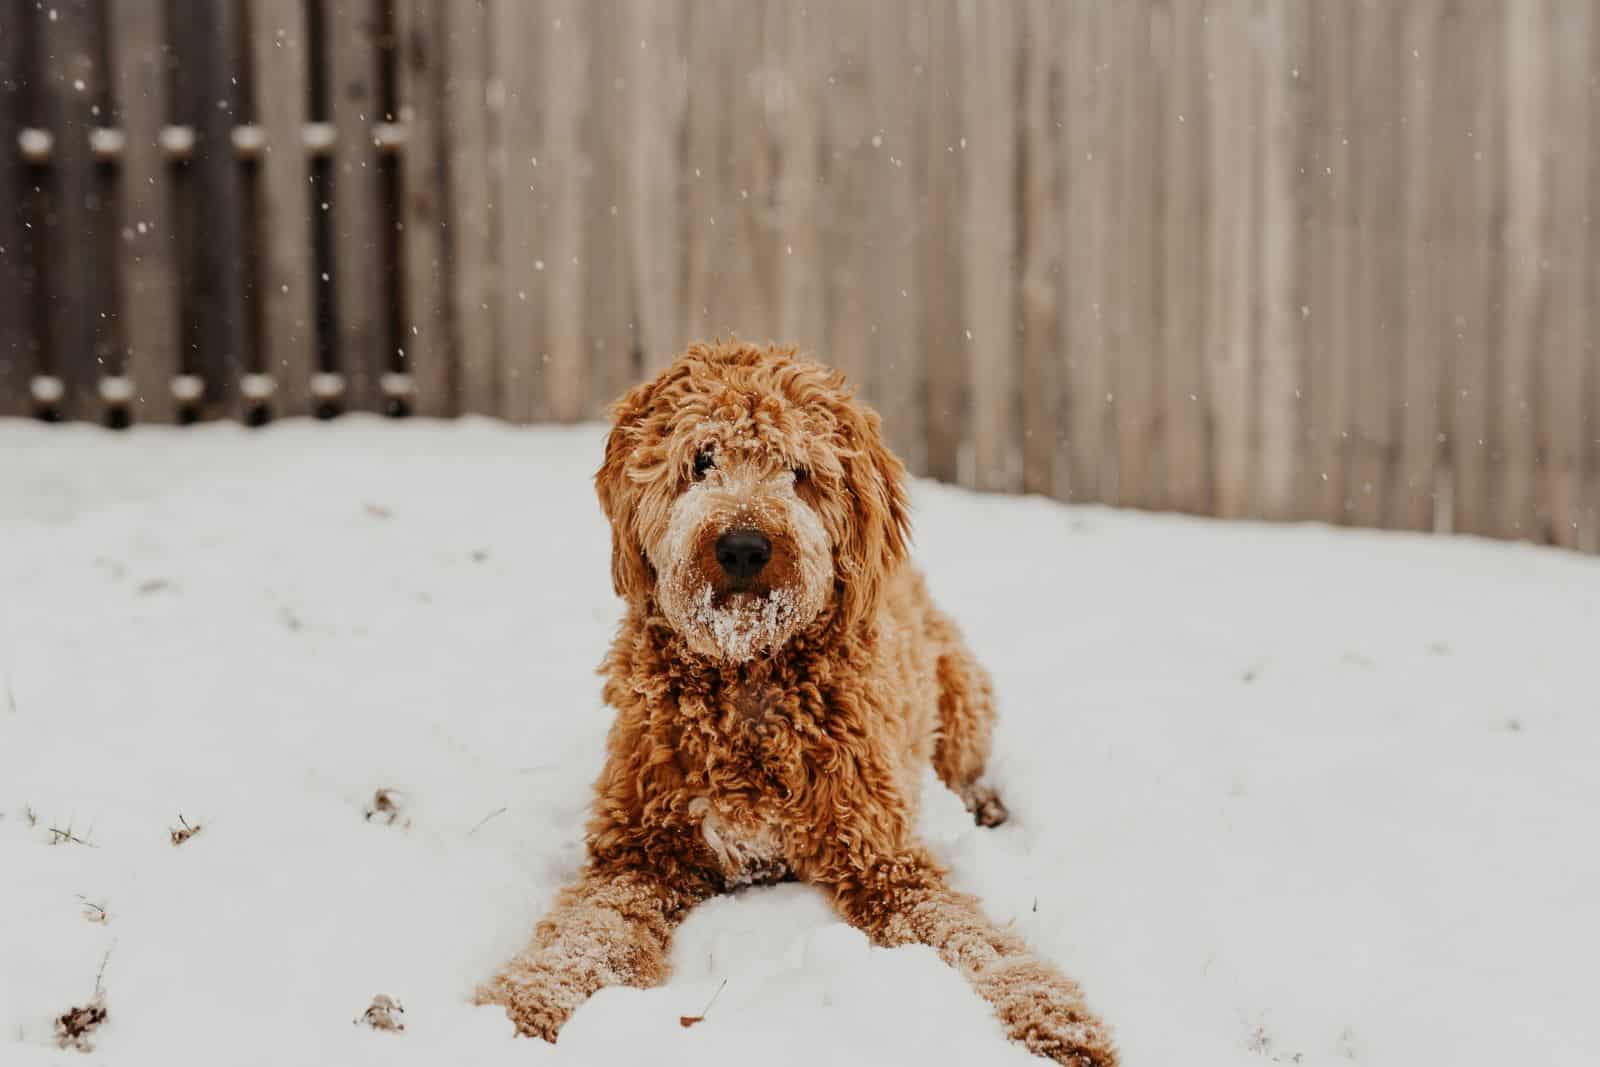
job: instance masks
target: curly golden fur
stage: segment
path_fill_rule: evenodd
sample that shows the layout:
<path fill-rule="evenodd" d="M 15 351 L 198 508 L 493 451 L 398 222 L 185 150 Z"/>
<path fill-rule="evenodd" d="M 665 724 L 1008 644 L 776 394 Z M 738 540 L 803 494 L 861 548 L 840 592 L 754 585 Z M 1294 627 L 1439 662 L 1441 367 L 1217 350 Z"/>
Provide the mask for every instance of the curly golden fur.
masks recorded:
<path fill-rule="evenodd" d="M 633 389 L 617 405 L 596 485 L 613 538 L 612 579 L 628 611 L 602 668 L 605 699 L 617 710 L 588 828 L 588 865 L 537 928 L 533 944 L 479 991 L 480 1002 L 503 1004 L 521 1032 L 554 1041 L 566 1018 L 592 993 L 607 985 L 651 986 L 666 977 L 671 931 L 695 903 L 740 885 L 793 877 L 824 888 L 844 917 L 881 945 L 927 944 L 989 1001 L 1011 1038 L 1060 1063 L 1109 1067 L 1117 1058 L 1107 1030 L 1088 1008 L 1077 986 L 988 919 L 973 898 L 952 891 L 914 831 L 922 771 L 929 763 L 986 826 L 1005 818 L 999 799 L 981 784 L 995 714 L 989 679 L 907 560 L 908 514 L 903 466 L 882 444 L 877 415 L 855 401 L 841 376 L 784 348 L 698 344 L 654 380 Z M 756 533 L 769 549 L 755 575 L 722 563 L 730 531 Z"/>

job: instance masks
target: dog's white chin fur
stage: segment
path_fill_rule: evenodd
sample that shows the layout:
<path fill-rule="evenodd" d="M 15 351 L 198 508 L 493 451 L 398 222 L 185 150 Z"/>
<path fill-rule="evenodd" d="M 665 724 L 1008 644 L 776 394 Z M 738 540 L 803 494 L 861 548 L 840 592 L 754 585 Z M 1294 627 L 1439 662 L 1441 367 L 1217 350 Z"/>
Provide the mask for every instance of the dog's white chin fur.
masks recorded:
<path fill-rule="evenodd" d="M 716 605 L 712 586 L 704 583 L 699 594 L 689 602 L 687 625 L 673 619 L 674 625 L 696 652 L 731 662 L 743 662 L 781 647 L 803 624 L 799 616 L 800 600 L 790 588 L 778 588 L 763 596 L 750 593 L 735 593 Z M 805 623 L 816 616 L 813 610 Z"/>
<path fill-rule="evenodd" d="M 776 650 L 820 615 L 832 586 L 831 543 L 818 515 L 794 493 L 792 479 L 764 486 L 727 482 L 716 485 L 697 484 L 681 495 L 673 506 L 667 534 L 654 562 L 658 571 L 657 601 L 667 620 L 695 653 L 735 664 Z M 718 601 L 712 576 L 700 574 L 691 549 L 708 525 L 717 530 L 725 527 L 733 515 L 758 511 L 768 529 L 782 529 L 795 546 L 798 580 L 765 593 L 732 593 Z"/>

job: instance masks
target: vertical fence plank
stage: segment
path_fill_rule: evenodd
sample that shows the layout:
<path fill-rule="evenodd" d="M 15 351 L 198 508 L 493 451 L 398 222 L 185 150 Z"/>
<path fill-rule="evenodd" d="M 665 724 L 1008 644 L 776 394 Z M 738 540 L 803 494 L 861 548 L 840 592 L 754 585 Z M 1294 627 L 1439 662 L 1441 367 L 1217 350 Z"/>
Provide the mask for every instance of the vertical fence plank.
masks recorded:
<path fill-rule="evenodd" d="M 876 308 L 869 329 L 873 389 L 889 443 L 914 472 L 922 470 L 925 433 L 921 400 L 925 373 L 922 349 L 917 342 L 915 308 L 921 297 L 915 270 L 919 219 L 914 176 L 922 153 L 916 104 L 921 95 L 921 77 L 912 50 L 909 8 L 902 2 L 866 5 L 870 10 L 867 78 L 875 125 L 863 161 L 868 168 L 870 256 L 868 267 L 869 297 Z"/>
<path fill-rule="evenodd" d="M 0 12 L 7 29 L 0 36 L 0 198 L 6 206 L 0 213 L 0 417 L 26 415 L 31 409 L 29 389 L 34 368 L 35 340 L 30 318 L 32 273 L 25 236 L 23 208 L 26 171 L 18 147 L 18 135 L 27 122 L 23 109 L 29 96 L 25 24 L 31 4 L 23 0 L 6 0 Z"/>
<path fill-rule="evenodd" d="M 1350 405 L 1346 425 L 1346 508 L 1355 526 L 1384 526 L 1396 451 L 1397 401 L 1395 378 L 1407 351 L 1405 321 L 1411 280 L 1406 276 L 1403 243 L 1407 222 L 1405 214 L 1406 144 L 1403 103 L 1405 90 L 1403 72 L 1413 57 L 1402 55 L 1406 13 L 1400 6 L 1362 4 L 1354 12 L 1353 40 L 1356 48 L 1346 58 L 1354 67 L 1346 168 L 1353 180 L 1346 188 L 1354 200 L 1356 230 L 1350 311 L 1353 316 L 1348 356 Z"/>
<path fill-rule="evenodd" d="M 690 339 L 700 339 L 729 326 L 712 308 L 713 294 L 722 289 L 725 281 L 719 270 L 724 257 L 719 254 L 722 231 L 716 229 L 716 212 L 721 205 L 719 133 L 728 86 L 702 20 L 709 17 L 718 22 L 731 13 L 719 8 L 713 11 L 708 4 L 688 7 L 689 28 L 686 37 L 686 61 L 689 71 L 684 137 L 682 219 L 684 242 L 682 269 L 685 331 Z"/>
<path fill-rule="evenodd" d="M 451 349 L 456 360 L 458 411 L 486 416 L 500 411 L 500 372 L 496 328 L 498 284 L 491 217 L 493 202 L 489 58 L 491 53 L 487 3 L 465 1 L 442 4 L 445 68 L 443 111 L 449 149 L 444 161 L 447 180 L 448 249 L 451 265 L 447 294 L 452 335 Z"/>
<path fill-rule="evenodd" d="M 1319 225 L 1325 211 L 1324 112 L 1321 85 L 1315 76 L 1320 5 L 1314 0 L 1306 0 L 1292 28 L 1298 30 L 1299 47 L 1288 72 L 1299 103 L 1296 115 L 1298 126 L 1291 148 L 1290 165 L 1293 176 L 1289 200 L 1297 254 L 1291 259 L 1294 301 L 1290 328 L 1297 358 L 1295 387 L 1296 403 L 1294 483 L 1286 517 L 1296 520 L 1317 519 L 1328 463 L 1322 434 L 1326 424 L 1319 407 L 1322 397 L 1317 362 L 1323 356 L 1325 346 L 1317 335 L 1323 323 L 1312 307 L 1326 272 L 1323 257 L 1326 248 Z"/>
<path fill-rule="evenodd" d="M 1110 280 L 1116 253 L 1114 205 L 1121 177 L 1115 166 L 1119 157 L 1121 96 L 1125 83 L 1114 48 L 1117 38 L 1109 32 L 1116 14 L 1097 0 L 1067 0 L 1060 46 L 1064 54 L 1065 102 L 1064 189 L 1063 341 L 1061 411 L 1066 421 L 1062 463 L 1066 480 L 1058 480 L 1057 493 L 1073 503 L 1104 500 L 1112 484 L 1103 474 L 1115 457 L 1115 448 L 1108 447 L 1109 407 L 1114 378 L 1112 318 L 1116 307 Z"/>
<path fill-rule="evenodd" d="M 1600 554 L 1600 344 L 1593 335 L 1600 329 L 1600 318 L 1591 315 L 1589 331 L 1585 339 L 1586 384 L 1573 383 L 1574 390 L 1586 394 L 1583 418 L 1584 453 L 1584 485 L 1578 542 L 1579 549 Z M 1590 198 L 1586 215 L 1590 257 L 1600 256 L 1600 207 L 1592 184 L 1600 175 L 1600 108 L 1590 106 L 1588 113 L 1588 167 Z M 1600 307 L 1600 269 L 1596 269 L 1591 258 L 1583 290 L 1588 308 Z M 1600 16 L 1591 19 L 1589 38 L 1591 62 L 1600 57 Z"/>
<path fill-rule="evenodd" d="M 531 422 L 548 416 L 544 357 L 548 354 L 544 317 L 547 263 L 553 256 L 541 227 L 541 207 L 552 181 L 540 165 L 550 163 L 543 144 L 545 97 L 544 42 L 548 20 L 544 2 L 499 2 L 491 6 L 494 95 L 499 105 L 496 212 L 493 217 L 498 240 L 499 283 L 497 325 L 500 368 L 500 415 L 514 422 Z"/>
<path fill-rule="evenodd" d="M 83 0 L 66 0 L 48 9 L 34 4 L 37 82 L 54 145 L 48 170 L 49 208 L 40 239 L 45 247 L 47 347 L 51 372 L 63 380 L 66 388 L 59 411 L 66 418 L 93 418 L 98 410 L 97 303 L 104 281 L 97 258 L 97 235 L 105 220 L 95 180 L 95 168 L 87 137 L 96 120 L 92 112 L 105 75 L 97 68 L 96 15 L 99 5 Z"/>
<path fill-rule="evenodd" d="M 1476 143 L 1474 89 L 1461 59 L 1471 26 L 1459 7 L 1445 0 L 1438 11 L 1433 52 L 1423 70 L 1432 83 L 1427 116 L 1429 162 L 1444 177 L 1429 194 L 1422 249 L 1413 252 L 1425 265 L 1426 296 L 1417 312 L 1426 316 L 1430 360 L 1438 368 L 1437 425 L 1434 526 L 1447 531 L 1459 527 L 1461 499 L 1469 486 L 1472 471 L 1459 436 L 1461 407 L 1465 402 L 1460 367 L 1465 353 L 1484 343 L 1483 326 L 1488 296 L 1481 258 L 1487 227 L 1475 216 Z"/>
<path fill-rule="evenodd" d="M 109 52 L 116 98 L 116 120 L 125 137 L 119 176 L 121 223 L 118 264 L 121 275 L 121 315 L 127 347 L 127 370 L 135 388 L 135 416 L 141 422 L 172 423 L 178 414 L 171 384 L 178 372 L 181 340 L 179 316 L 178 232 L 171 206 L 170 170 L 159 145 L 160 132 L 168 117 L 168 63 L 170 55 L 163 7 L 139 0 L 113 0 L 108 6 Z"/>
<path fill-rule="evenodd" d="M 871 327 L 876 300 L 874 291 L 873 216 L 872 181 L 877 152 L 870 146 L 873 137 L 882 138 L 876 127 L 871 98 L 873 72 L 868 52 L 872 6 L 836 0 L 825 9 L 830 35 L 825 59 L 826 81 L 821 106 L 825 151 L 820 215 L 823 223 L 822 255 L 828 319 L 827 359 L 844 372 L 865 400 L 875 403 L 877 381 L 872 364 L 875 357 Z"/>
<path fill-rule="evenodd" d="M 1304 179 L 1297 168 L 1297 146 L 1304 121 L 1305 83 L 1301 76 L 1306 60 L 1306 4 L 1301 0 L 1257 0 L 1256 13 L 1261 36 L 1261 77 L 1257 111 L 1259 221 L 1256 270 L 1258 279 L 1257 326 L 1257 448 L 1254 514 L 1269 519 L 1287 519 L 1295 513 L 1295 496 L 1300 477 L 1301 352 L 1301 295 L 1295 264 L 1309 251 L 1299 244 L 1300 231 L 1295 192 Z"/>
<path fill-rule="evenodd" d="M 827 28 L 825 14 L 802 4 L 780 4 L 783 22 L 775 41 L 781 80 L 778 124 L 779 164 L 777 183 L 777 239 L 782 247 L 777 277 L 779 337 L 825 359 L 826 315 L 819 218 L 820 194 L 821 109 L 826 87 Z"/>
<path fill-rule="evenodd" d="M 746 54 L 761 54 L 760 6 L 729 0 L 689 5 L 687 125 L 684 164 L 684 287 L 687 334 L 692 340 L 739 333 L 751 341 L 768 332 L 757 309 L 742 306 L 737 294 L 754 292 L 747 274 L 757 268 L 742 241 L 742 211 L 734 156 L 753 150 L 748 145 L 734 146 L 730 136 L 739 109 L 748 105 L 750 86 Z M 743 42 L 738 54 L 718 43 L 725 37 Z"/>
<path fill-rule="evenodd" d="M 388 282 L 383 261 L 382 182 L 373 126 L 387 117 L 381 114 L 378 44 L 380 29 L 377 0 L 327 0 L 325 49 L 330 119 L 338 132 L 332 159 L 332 187 L 328 207 L 333 227 L 332 254 L 338 364 L 347 382 L 346 404 L 349 409 L 374 411 L 382 409 L 379 382 L 389 363 L 385 321 Z"/>
<path fill-rule="evenodd" d="M 203 418 L 243 416 L 243 398 L 239 384 L 248 367 L 243 270 L 242 183 L 231 134 L 239 115 L 238 54 L 239 0 L 220 0 L 196 7 L 175 24 L 179 56 L 185 72 L 183 110 L 194 128 L 194 144 L 191 158 L 188 209 L 192 238 L 192 287 L 188 303 L 192 344 L 190 369 L 202 378 L 206 390 L 198 413 Z"/>
<path fill-rule="evenodd" d="M 1308 472 L 1303 517 L 1336 523 L 1346 517 L 1345 435 L 1348 419 L 1353 300 L 1350 288 L 1357 275 L 1355 233 L 1355 185 L 1351 171 L 1349 141 L 1353 127 L 1351 69 L 1354 6 L 1314 4 L 1309 73 L 1315 101 L 1305 165 L 1308 170 L 1308 246 L 1319 250 L 1308 258 L 1309 285 L 1304 312 L 1310 321 L 1305 382 Z"/>
<path fill-rule="evenodd" d="M 1057 483 L 1055 467 L 1061 393 L 1059 382 L 1062 336 L 1061 286 L 1064 209 L 1061 174 L 1065 117 L 1062 104 L 1062 78 L 1059 42 L 1064 16 L 1053 0 L 1032 0 L 1024 10 L 1021 145 L 1021 217 L 1027 223 L 1019 232 L 1021 269 L 1019 291 L 1022 445 L 1022 488 L 1028 492 L 1052 494 Z"/>
<path fill-rule="evenodd" d="M 1015 76 L 1021 33 L 1017 10 L 1009 5 L 981 5 L 965 0 L 961 7 L 964 68 L 963 100 L 967 145 L 964 159 L 967 181 L 964 214 L 969 270 L 966 275 L 967 319 L 971 333 L 968 355 L 972 365 L 972 426 L 975 487 L 1012 492 L 1020 485 L 1020 435 L 1017 431 L 1019 398 L 1014 355 L 1016 344 L 1016 134 L 1017 106 Z"/>
<path fill-rule="evenodd" d="M 1500 8 L 1464 5 L 1453 9 L 1443 28 L 1438 94 L 1444 106 L 1435 127 L 1440 138 L 1435 158 L 1457 176 L 1442 193 L 1451 199 L 1447 230 L 1434 243 L 1446 292 L 1432 314 L 1445 317 L 1453 341 L 1448 381 L 1450 406 L 1449 439 L 1453 510 L 1450 527 L 1457 532 L 1488 533 L 1492 528 L 1493 502 L 1489 463 L 1490 415 L 1495 385 L 1491 373 L 1495 342 L 1495 287 L 1500 186 L 1500 112 L 1504 98 L 1501 58 L 1492 43 L 1502 40 Z"/>
<path fill-rule="evenodd" d="M 734 59 L 729 75 L 728 123 L 721 149 L 725 203 L 717 224 L 727 231 L 742 268 L 734 274 L 735 287 L 723 297 L 730 298 L 745 339 L 759 343 L 774 338 L 778 317 L 779 236 L 773 211 L 772 192 L 781 177 L 781 159 L 772 141 L 775 94 L 779 83 L 781 54 L 777 39 L 782 26 L 775 6 L 768 3 L 744 4 L 730 38 L 744 41 L 743 58 Z"/>
<path fill-rule="evenodd" d="M 1114 17 L 1116 39 L 1106 60 L 1115 73 L 1121 113 L 1116 199 L 1113 217 L 1119 221 L 1112 241 L 1117 254 L 1105 265 L 1112 278 L 1114 344 L 1111 353 L 1117 450 L 1115 503 L 1132 507 L 1154 507 L 1161 495 L 1160 468 L 1156 462 L 1160 431 L 1160 375 L 1158 283 L 1161 170 L 1160 143 L 1149 132 L 1160 128 L 1161 87 L 1153 36 L 1164 16 L 1141 4 L 1118 5 Z"/>
<path fill-rule="evenodd" d="M 1538 148 L 1545 166 L 1547 204 L 1540 220 L 1542 299 L 1541 329 L 1535 341 L 1537 389 L 1534 424 L 1536 435 L 1536 540 L 1576 548 L 1579 542 L 1585 442 L 1584 393 L 1586 367 L 1592 362 L 1592 332 L 1600 323 L 1590 312 L 1584 289 L 1593 250 L 1587 228 L 1578 222 L 1600 208 L 1592 194 L 1589 117 L 1594 100 L 1592 39 L 1596 15 L 1591 4 L 1569 0 L 1541 0 L 1537 32 L 1544 54 L 1535 74 L 1545 80 L 1544 133 Z"/>
<path fill-rule="evenodd" d="M 681 352 L 686 343 L 680 295 L 682 245 L 679 217 L 680 191 L 683 181 L 677 143 L 683 127 L 688 78 L 684 54 L 684 10 L 680 3 L 657 0 L 629 0 L 627 14 L 629 30 L 624 39 L 632 72 L 629 78 L 630 143 L 628 160 L 629 252 L 632 265 L 642 374 L 657 372 Z"/>
<path fill-rule="evenodd" d="M 1204 276 L 1208 279 L 1205 318 L 1205 393 L 1209 397 L 1212 498 L 1201 503 L 1210 513 L 1235 518 L 1251 513 L 1255 495 L 1257 355 L 1256 310 L 1260 297 L 1256 272 L 1261 200 L 1258 132 L 1261 121 L 1257 108 L 1263 87 L 1251 0 L 1227 0 L 1213 5 L 1200 37 L 1206 42 L 1210 107 L 1207 114 L 1211 203 Z"/>
<path fill-rule="evenodd" d="M 1217 277 L 1216 252 L 1232 250 L 1235 198 L 1248 195 L 1239 170 L 1248 157 L 1237 152 L 1236 127 L 1248 119 L 1233 111 L 1229 90 L 1247 70 L 1247 42 L 1222 5 L 1204 0 L 1174 0 L 1159 44 L 1167 73 L 1159 107 L 1162 162 L 1157 193 L 1162 198 L 1160 242 L 1160 362 L 1162 369 L 1161 490 L 1152 505 L 1199 513 L 1208 511 L 1213 473 L 1212 432 L 1223 434 L 1243 413 L 1223 407 L 1230 395 L 1210 388 L 1219 358 L 1231 352 L 1234 322 L 1218 316 L 1218 288 L 1226 298 L 1228 284 L 1248 285 L 1248 278 Z"/>
<path fill-rule="evenodd" d="M 250 0 L 250 33 L 257 118 L 267 138 L 257 186 L 257 216 L 260 221 L 262 316 L 264 333 L 262 363 L 276 380 L 275 413 L 281 416 L 305 416 L 313 411 L 311 380 L 317 365 L 316 294 L 317 277 L 312 242 L 314 225 L 309 168 L 302 142 L 302 131 L 306 121 L 312 45 L 303 0 Z M 123 0 L 131 8 L 145 7 L 144 0 Z"/>
<path fill-rule="evenodd" d="M 641 370 L 661 366 L 693 335 L 792 339 L 845 369 L 884 415 L 890 440 L 915 469 L 971 484 L 1139 506 L 1479 532 L 1600 549 L 1600 356 L 1592 339 L 1600 136 L 1592 76 L 1600 19 L 1587 0 L 1322 4 L 1301 0 L 1190 0 L 764 4 L 638 0 L 222 0 L 163 27 L 169 5 L 61 0 L 51 8 L 10 0 L 0 44 L 0 190 L 36 207 L 30 234 L 22 207 L 0 220 L 0 412 L 26 413 L 35 370 L 66 379 L 63 416 L 97 416 L 99 379 L 127 364 L 143 421 L 176 417 L 169 381 L 182 368 L 205 379 L 203 414 L 245 415 L 238 381 L 253 359 L 244 281 L 261 281 L 263 366 L 278 378 L 277 411 L 307 413 L 317 356 L 316 229 L 330 218 L 334 359 L 349 378 L 348 407 L 374 409 L 397 342 L 425 413 L 498 412 L 519 421 L 591 416 Z M 392 10 L 398 48 L 393 89 L 408 135 L 395 218 L 374 133 L 388 99 L 383 21 Z M 300 137 L 324 62 L 337 138 L 327 206 L 315 197 Z M 243 69 L 266 138 L 251 234 L 234 144 Z M 13 147 L 23 124 L 44 124 L 54 136 L 50 161 L 29 167 Z M 195 130 L 190 162 L 171 171 L 157 136 L 174 119 Z M 126 135 L 115 167 L 97 162 L 87 135 L 113 121 Z M 326 57 L 309 54 L 323 12 Z M 170 29 L 181 63 L 169 68 L 162 49 Z"/>
<path fill-rule="evenodd" d="M 637 41 L 628 49 L 625 0 L 592 0 L 584 6 L 583 31 L 591 43 L 591 55 L 587 79 L 588 106 L 581 119 L 586 199 L 583 215 L 582 256 L 585 269 L 583 347 L 578 354 L 589 372 L 582 417 L 597 417 L 632 381 L 634 351 L 639 339 L 637 306 L 631 287 L 632 273 L 629 261 L 632 205 L 627 171 L 630 161 L 629 124 L 618 119 L 628 114 Z"/>
<path fill-rule="evenodd" d="M 543 351 L 548 417 L 566 423 L 583 416 L 588 375 L 584 326 L 585 269 L 584 222 L 590 201 L 590 163 L 580 146 L 580 129 L 589 101 L 590 42 L 586 39 L 582 18 L 583 0 L 549 0 L 545 8 L 542 87 L 544 120 L 540 165 L 546 172 L 545 194 L 538 206 L 545 266 Z"/>
<path fill-rule="evenodd" d="M 967 371 L 964 336 L 965 232 L 955 222 L 965 201 L 965 150 L 962 87 L 968 64 L 962 55 L 958 0 L 943 0 L 928 6 L 928 79 L 925 97 L 926 203 L 927 216 L 940 222 L 931 228 L 924 246 L 921 277 L 924 306 L 922 337 L 928 377 L 925 394 L 928 418 L 926 469 L 930 476 L 952 483 L 958 477 L 967 410 Z"/>
<path fill-rule="evenodd" d="M 1399 100 L 1403 125 L 1401 136 L 1405 158 L 1402 247 L 1398 255 L 1405 286 L 1403 359 L 1397 368 L 1397 396 L 1402 414 L 1398 434 L 1398 452 L 1386 513 L 1386 524 L 1403 530 L 1431 530 L 1435 519 L 1440 400 L 1442 342 L 1432 305 L 1437 287 L 1431 281 L 1430 219 L 1438 186 L 1455 178 L 1441 171 L 1433 150 L 1434 132 L 1431 121 L 1439 50 L 1438 31 L 1442 5 L 1436 0 L 1420 0 L 1408 6 L 1399 31 L 1401 39 Z"/>
<path fill-rule="evenodd" d="M 443 6 L 432 0 L 398 0 L 395 7 L 397 48 L 396 68 L 398 116 L 407 132 L 401 168 L 399 212 L 404 317 L 398 343 L 416 392 L 414 401 L 417 414 L 439 417 L 456 413 L 454 359 L 448 320 L 447 224 L 444 170 L 450 131 L 443 113 L 444 65 L 447 55 Z"/>
<path fill-rule="evenodd" d="M 1503 29 L 1505 76 L 1503 135 L 1504 213 L 1497 280 L 1502 302 L 1498 323 L 1490 446 L 1491 532 L 1500 537 L 1527 539 L 1533 535 L 1535 438 L 1534 433 L 1536 366 L 1547 265 L 1542 241 L 1547 180 L 1544 145 L 1547 134 L 1544 64 L 1548 61 L 1542 38 L 1539 0 L 1505 5 Z"/>

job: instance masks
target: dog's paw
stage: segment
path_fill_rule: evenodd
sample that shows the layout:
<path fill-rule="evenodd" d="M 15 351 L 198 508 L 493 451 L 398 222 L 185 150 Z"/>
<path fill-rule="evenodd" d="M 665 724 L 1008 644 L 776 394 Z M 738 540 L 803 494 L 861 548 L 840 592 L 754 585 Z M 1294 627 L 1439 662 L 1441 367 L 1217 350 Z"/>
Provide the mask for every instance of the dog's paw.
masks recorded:
<path fill-rule="evenodd" d="M 1009 1036 L 1037 1055 L 1071 1067 L 1117 1067 L 1118 1057 L 1107 1027 L 1087 1008 L 1078 985 L 1035 958 L 1001 962 L 980 979 Z"/>
<path fill-rule="evenodd" d="M 987 786 L 975 784 L 966 788 L 962 793 L 962 799 L 969 812 L 971 812 L 977 825 L 988 828 L 999 826 L 1009 818 L 1009 812 L 995 790 Z"/>
<path fill-rule="evenodd" d="M 473 1002 L 479 1005 L 500 1005 L 521 1036 L 538 1038 L 554 1043 L 562 1026 L 586 997 L 583 992 L 548 971 L 524 971 L 508 970 L 479 986 L 475 992 Z"/>

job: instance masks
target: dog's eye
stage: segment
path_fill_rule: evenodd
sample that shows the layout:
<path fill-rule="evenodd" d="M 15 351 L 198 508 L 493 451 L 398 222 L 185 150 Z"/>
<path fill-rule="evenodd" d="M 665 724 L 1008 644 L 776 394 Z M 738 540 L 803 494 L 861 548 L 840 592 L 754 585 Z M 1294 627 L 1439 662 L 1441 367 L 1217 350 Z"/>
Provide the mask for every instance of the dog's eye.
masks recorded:
<path fill-rule="evenodd" d="M 802 466 L 797 466 L 792 469 L 795 484 L 800 484 L 806 482 L 809 478 L 809 473 L 808 469 Z"/>
<path fill-rule="evenodd" d="M 714 467 L 714 458 L 711 450 L 707 449 L 697 454 L 694 463 L 694 476 L 697 480 L 704 477 L 707 471 Z"/>

